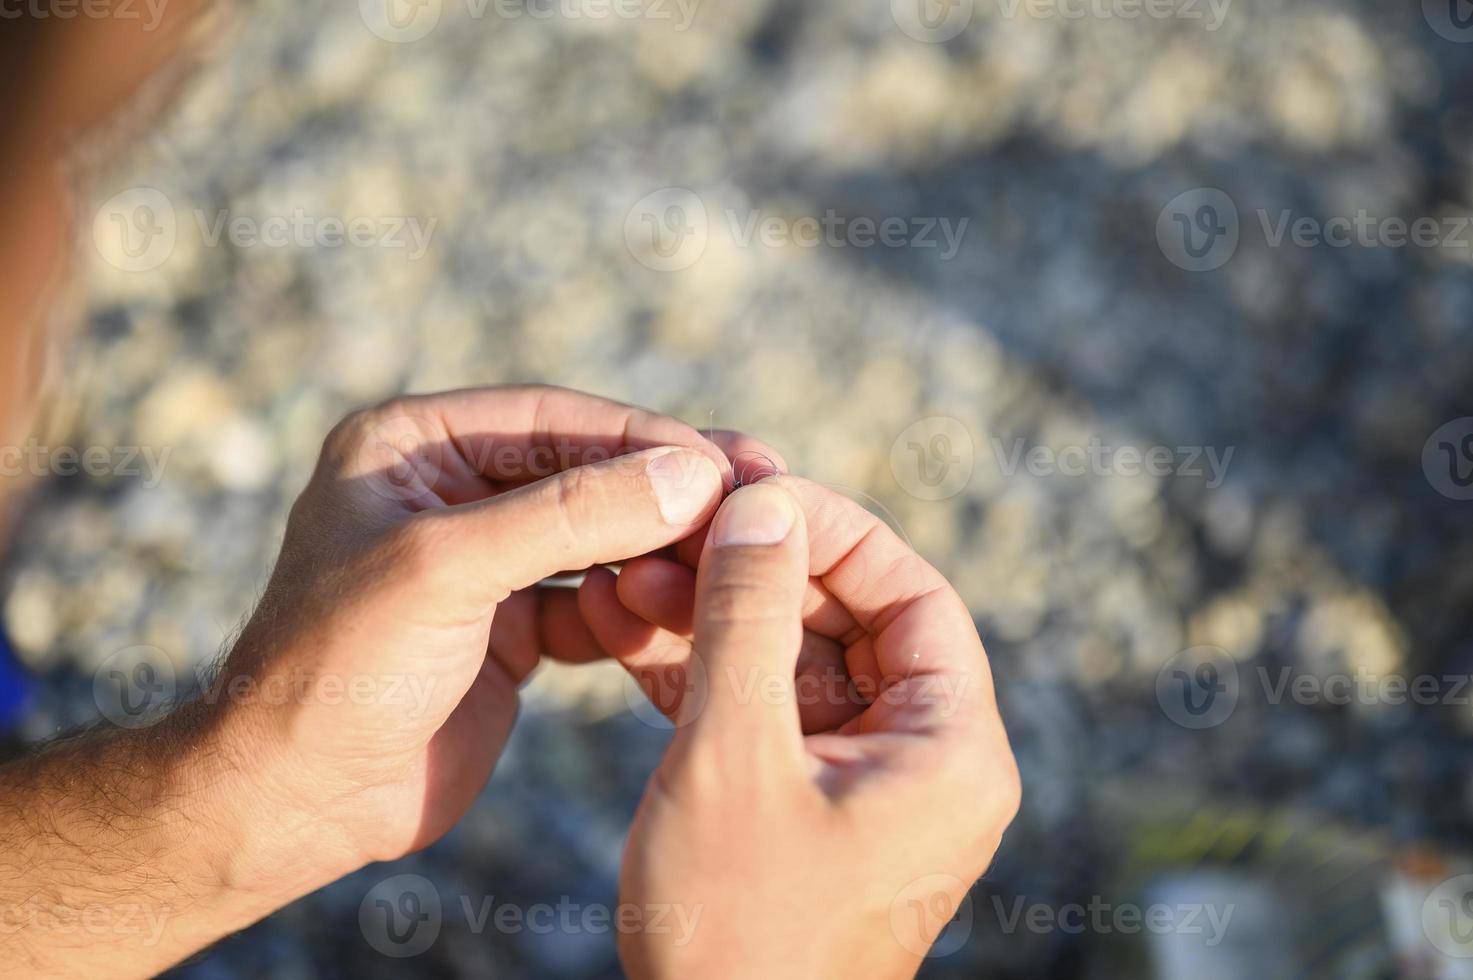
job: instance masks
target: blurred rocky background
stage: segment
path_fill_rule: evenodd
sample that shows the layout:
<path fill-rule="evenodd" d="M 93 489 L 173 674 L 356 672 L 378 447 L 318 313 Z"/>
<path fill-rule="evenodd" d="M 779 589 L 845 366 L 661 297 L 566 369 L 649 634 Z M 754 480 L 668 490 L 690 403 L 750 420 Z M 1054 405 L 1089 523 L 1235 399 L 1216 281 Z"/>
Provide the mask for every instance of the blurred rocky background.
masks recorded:
<path fill-rule="evenodd" d="M 1439 927 L 1428 891 L 1468 870 L 1459 856 L 1473 826 L 1470 765 L 1473 592 L 1473 448 L 1473 229 L 1457 227 L 1473 192 L 1473 15 L 1463 3 L 1282 0 L 754 0 L 734 5 L 695 0 L 257 0 L 201 37 L 198 67 L 166 111 L 89 161 L 79 214 L 73 329 L 50 444 L 140 449 L 134 469 L 50 477 L 32 498 L 4 567 L 4 627 L 18 660 L 41 680 L 16 728 L 27 742 L 97 717 L 93 673 L 121 651 L 148 647 L 182 678 L 214 658 L 252 606 L 325 431 L 349 408 L 403 391 L 534 379 L 580 388 L 767 438 L 796 470 L 873 506 L 955 582 L 986 638 L 1025 777 L 1025 808 L 996 863 L 939 941 L 925 976 L 1467 976 L 1456 916 Z M 494 905 L 613 906 L 622 832 L 667 735 L 633 714 L 617 669 L 544 669 L 490 789 L 458 831 L 420 857 L 364 872 L 314 895 L 176 971 L 182 977 L 619 976 L 611 936 L 583 928 L 500 929 L 465 913 Z M 437 939 L 412 959 L 388 956 L 359 911 L 428 882 L 442 906 Z M 1068 908 L 1235 910 L 1222 932 L 1089 925 L 1073 930 Z M 1316 225 L 1365 213 L 1377 221 L 1374 240 L 1335 244 L 1275 237 L 1284 215 Z M 1436 244 L 1387 243 L 1389 218 L 1436 220 Z M 1371 677 L 1374 696 L 1334 703 L 1327 681 Z M 1387 679 L 1432 676 L 1434 697 L 1396 699 Z"/>

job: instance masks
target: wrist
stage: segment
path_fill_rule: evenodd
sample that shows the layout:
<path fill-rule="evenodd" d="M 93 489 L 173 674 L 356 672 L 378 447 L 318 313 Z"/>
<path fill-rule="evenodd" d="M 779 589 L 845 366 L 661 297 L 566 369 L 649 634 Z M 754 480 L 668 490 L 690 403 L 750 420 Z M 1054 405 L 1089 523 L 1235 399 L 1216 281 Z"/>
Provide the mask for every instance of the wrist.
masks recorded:
<path fill-rule="evenodd" d="M 185 745 L 174 766 L 180 820 L 197 856 L 198 886 L 220 904 L 223 915 L 236 922 L 232 929 L 240 928 L 359 868 L 365 863 L 334 823 L 315 808 L 295 788 L 291 760 L 270 751 L 269 743 L 244 730 L 244 720 L 216 713 L 201 719 L 188 709 L 169 720 L 177 731 L 161 733 L 163 742 Z"/>
<path fill-rule="evenodd" d="M 0 771 L 0 862 L 11 871 L 0 882 L 0 907 L 7 911 L 0 933 L 0 958 L 36 975 L 152 975 L 213 942 L 248 925 L 335 876 L 330 847 L 310 851 L 308 824 L 277 805 L 253 782 L 250 768 L 232 760 L 225 728 L 199 724 L 199 709 L 188 708 L 148 729 L 99 731 L 60 741 Z"/>

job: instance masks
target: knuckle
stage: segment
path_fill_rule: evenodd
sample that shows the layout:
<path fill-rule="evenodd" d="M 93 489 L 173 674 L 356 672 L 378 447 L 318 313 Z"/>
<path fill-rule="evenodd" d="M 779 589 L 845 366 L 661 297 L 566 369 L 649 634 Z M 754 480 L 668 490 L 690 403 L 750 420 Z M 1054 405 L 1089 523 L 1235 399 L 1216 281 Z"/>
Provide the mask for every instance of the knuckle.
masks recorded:
<path fill-rule="evenodd" d="M 575 467 L 561 473 L 552 482 L 553 503 L 558 513 L 565 532 L 571 537 L 578 536 L 592 526 L 595 513 L 600 481 L 587 467 Z"/>
<path fill-rule="evenodd" d="M 324 440 L 320 461 L 326 466 L 338 469 L 349 467 L 363 451 L 366 443 L 373 439 L 377 430 L 382 426 L 385 420 L 403 416 L 407 414 L 400 400 L 393 399 L 355 409 L 346 414 L 328 433 Z"/>
<path fill-rule="evenodd" d="M 1021 809 L 1023 794 L 1021 775 L 1011 751 L 1005 751 L 1003 757 L 999 759 L 989 780 L 992 785 L 990 794 L 999 808 L 1004 826 L 1012 823 Z"/>
<path fill-rule="evenodd" d="M 358 409 L 347 414 L 327 433 L 323 444 L 322 459 L 323 463 L 335 463 L 340 461 L 351 452 L 351 448 L 359 444 L 370 426 L 368 409 Z"/>
<path fill-rule="evenodd" d="M 1020 772 L 1005 735 L 998 733 L 971 740 L 976 749 L 964 756 L 958 753 L 963 771 L 957 774 L 958 783 L 983 812 L 990 814 L 998 827 L 1003 828 L 1011 823 L 1021 808 L 1023 790 Z"/>

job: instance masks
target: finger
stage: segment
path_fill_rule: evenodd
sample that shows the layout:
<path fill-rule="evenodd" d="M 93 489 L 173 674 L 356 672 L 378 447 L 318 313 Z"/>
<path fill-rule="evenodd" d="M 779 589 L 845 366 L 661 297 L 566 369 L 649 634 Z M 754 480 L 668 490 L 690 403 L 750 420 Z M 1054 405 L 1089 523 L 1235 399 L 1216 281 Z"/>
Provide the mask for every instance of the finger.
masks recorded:
<path fill-rule="evenodd" d="M 729 486 L 732 478 L 729 459 L 694 428 L 674 418 L 602 398 L 549 385 L 472 388 L 432 395 L 403 397 L 352 417 L 346 424 L 356 438 L 335 441 L 354 454 L 349 475 L 388 474 L 393 478 L 385 489 L 404 502 L 463 504 L 484 498 L 501 484 L 519 485 L 579 466 L 601 462 L 623 454 L 666 445 L 688 448 L 707 456 Z"/>
<path fill-rule="evenodd" d="M 577 466 L 600 462 L 621 454 L 667 445 L 682 446 L 705 454 L 725 476 L 730 462 L 693 427 L 672 417 L 589 394 L 552 386 L 539 385 L 472 389 L 427 397 L 426 406 L 435 413 L 464 459 L 483 475 L 501 480 L 536 479 Z"/>
<path fill-rule="evenodd" d="M 676 693 L 690 686 L 680 672 L 688 658 L 695 590 L 695 573 L 677 563 L 642 557 L 625 563 L 617 577 L 603 570 L 595 582 L 585 581 L 581 596 L 584 615 L 601 647 L 632 671 L 638 665 L 648 673 L 635 675 L 648 692 L 652 683 L 663 680 L 664 686 L 657 704 L 672 718 L 681 701 Z M 804 629 L 796 664 L 794 681 L 803 734 L 834 730 L 858 715 L 866 705 L 848 674 L 843 647 L 837 641 Z M 631 577 L 638 581 L 633 604 L 626 597 Z M 657 627 L 658 639 L 651 639 L 650 626 Z"/>
<path fill-rule="evenodd" d="M 490 656 L 501 664 L 507 675 L 514 683 L 521 684 L 544 657 L 570 663 L 586 663 L 602 659 L 608 655 L 590 630 L 571 590 L 556 588 L 533 588 L 515 591 L 496 607 L 491 627 L 488 649 Z"/>
<path fill-rule="evenodd" d="M 809 615 L 819 613 L 821 586 L 810 580 L 803 599 L 804 628 L 794 678 L 804 734 L 832 730 L 857 716 L 866 703 L 854 685 L 847 669 L 844 647 L 834 639 L 807 628 Z M 617 602 L 623 610 L 676 636 L 691 636 L 697 575 L 679 563 L 647 557 L 626 562 L 617 577 L 610 576 L 617 584 Z M 611 655 L 625 659 L 611 650 Z"/>
<path fill-rule="evenodd" d="M 846 648 L 846 667 L 864 701 L 875 701 L 888 693 L 891 706 L 864 719 L 865 725 L 884 720 L 896 703 L 904 703 L 902 681 L 906 687 L 943 684 L 964 687 L 991 699 L 991 676 L 969 612 L 946 580 L 896 535 L 886 523 L 846 496 L 800 478 L 781 476 L 772 481 L 789 489 L 801 505 L 807 526 L 813 583 L 805 603 L 805 628 L 838 639 Z M 918 628 L 887 630 L 905 610 L 918 603 L 945 614 L 937 622 L 915 621 Z M 696 535 L 677 546 L 683 560 L 699 560 L 705 541 Z"/>
<path fill-rule="evenodd" d="M 464 813 L 490 777 L 518 713 L 517 691 L 495 661 L 487 659 L 482 662 L 478 673 L 462 697 L 430 740 L 427 756 L 433 761 L 425 773 L 427 798 L 437 801 L 436 813 Z M 449 827 L 430 823 L 421 827 L 413 847 L 427 846 L 442 835 Z"/>
<path fill-rule="evenodd" d="M 756 438 L 735 430 L 715 429 L 706 434 L 731 462 L 734 483 L 738 486 L 753 484 L 767 477 L 788 472 L 786 461 L 774 447 Z"/>
<path fill-rule="evenodd" d="M 682 562 L 658 556 L 642 556 L 624 563 L 617 580 L 618 597 L 625 607 L 645 619 L 670 631 L 688 636 L 692 633 L 696 574 Z M 811 578 L 802 600 L 805 631 L 836 640 L 852 639 L 856 635 L 857 623 L 819 580 Z M 701 536 L 693 535 L 688 541 Z"/>
<path fill-rule="evenodd" d="M 967 607 L 948 582 L 895 534 L 888 525 L 847 497 L 801 479 L 782 477 L 772 481 L 787 488 L 800 503 L 809 527 L 810 569 L 854 618 L 861 635 L 848 646 L 847 665 L 862 693 L 873 702 L 864 714 L 848 723 L 846 731 L 926 731 L 975 725 L 998 728 L 996 701 L 986 655 Z"/>
<path fill-rule="evenodd" d="M 496 607 L 492 621 L 487 651 L 491 658 L 499 663 L 513 682 L 519 684 L 536 666 L 541 654 L 537 619 L 540 613 L 540 603 L 535 588 L 514 592 Z"/>
<path fill-rule="evenodd" d="M 621 561 L 669 544 L 707 521 L 722 493 L 722 475 L 706 456 L 693 450 L 665 447 L 573 469 L 490 499 L 458 507 L 425 512 L 404 526 L 406 535 L 422 535 L 436 551 L 450 559 L 442 562 L 446 577 L 460 587 L 472 578 L 485 601 L 492 604 L 561 570 Z"/>
<path fill-rule="evenodd" d="M 691 647 L 688 639 L 655 626 L 625 609 L 616 596 L 613 573 L 603 568 L 591 569 L 577 593 L 578 602 L 592 633 L 603 649 L 620 662 L 640 686 L 646 698 L 669 719 L 678 719 L 687 693 L 693 688 L 690 675 Z"/>
<path fill-rule="evenodd" d="M 790 493 L 770 481 L 737 490 L 725 500 L 712 523 L 710 542 L 698 571 L 694 623 L 694 649 L 705 670 L 707 690 L 705 709 L 689 728 L 691 742 L 718 747 L 724 760 L 750 772 L 752 765 L 799 765 L 802 755 L 799 712 L 792 684 L 802 637 L 802 601 L 808 578 L 807 538 L 800 509 Z"/>
<path fill-rule="evenodd" d="M 564 662 L 578 664 L 593 662 L 605 658 L 603 649 L 591 631 L 579 606 L 575 590 L 559 588 L 540 588 L 535 590 L 538 602 L 536 624 L 540 655 Z"/>
<path fill-rule="evenodd" d="M 800 504 L 808 527 L 810 571 L 863 631 L 877 637 L 909 607 L 933 594 L 956 595 L 945 578 L 901 540 L 885 522 L 847 497 L 800 478 L 784 476 L 773 481 L 788 490 Z M 961 653 L 948 644 L 924 651 L 917 670 L 946 668 L 974 672 L 983 665 L 967 651 Z M 938 610 L 945 606 L 947 628 L 976 632 L 963 604 L 937 602 L 932 607 Z M 882 671 L 911 670 L 912 663 L 888 660 L 875 651 Z"/>
<path fill-rule="evenodd" d="M 806 735 L 837 730 L 862 714 L 867 705 L 856 688 L 848 672 L 843 648 L 830 639 L 805 631 L 795 671 L 794 683 L 796 697 L 799 707 L 801 734 Z"/>
<path fill-rule="evenodd" d="M 616 580 L 617 599 L 632 613 L 671 632 L 687 636 L 692 634 L 696 584 L 696 572 L 682 564 L 656 557 L 640 557 L 624 563 Z"/>

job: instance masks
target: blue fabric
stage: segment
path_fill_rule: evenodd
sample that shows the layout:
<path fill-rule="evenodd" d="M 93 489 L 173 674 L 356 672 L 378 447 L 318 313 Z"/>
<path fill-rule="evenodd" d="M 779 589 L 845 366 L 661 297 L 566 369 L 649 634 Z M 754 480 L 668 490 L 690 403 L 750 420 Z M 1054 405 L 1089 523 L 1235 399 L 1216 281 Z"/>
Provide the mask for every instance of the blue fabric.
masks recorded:
<path fill-rule="evenodd" d="M 0 629 L 0 731 L 9 731 L 19 723 L 29 703 L 34 687 L 34 682 L 31 676 L 15 657 L 10 644 L 2 629 Z"/>

